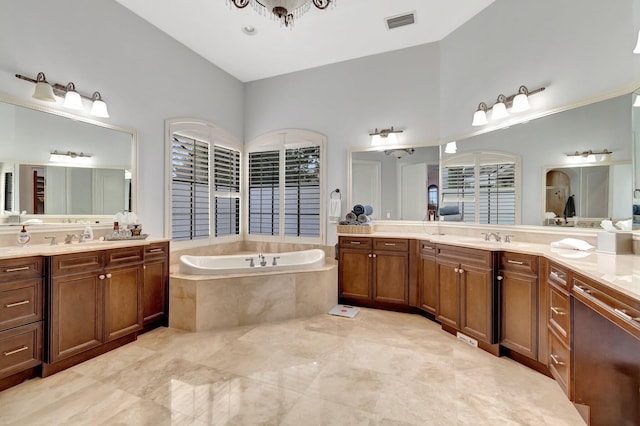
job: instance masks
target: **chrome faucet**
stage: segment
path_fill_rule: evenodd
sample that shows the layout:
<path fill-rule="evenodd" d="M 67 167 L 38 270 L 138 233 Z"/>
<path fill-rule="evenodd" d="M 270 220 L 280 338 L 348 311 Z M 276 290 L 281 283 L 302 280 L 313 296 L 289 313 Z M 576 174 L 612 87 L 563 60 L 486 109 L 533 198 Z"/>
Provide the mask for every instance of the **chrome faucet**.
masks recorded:
<path fill-rule="evenodd" d="M 277 259 L 281 258 L 278 256 L 274 256 L 272 262 L 272 266 L 277 266 Z"/>
<path fill-rule="evenodd" d="M 500 233 L 498 232 L 493 232 L 489 233 L 482 233 L 485 237 L 485 241 L 490 241 L 492 236 L 494 237 L 496 242 L 500 242 L 501 240 Z"/>
<path fill-rule="evenodd" d="M 250 261 L 250 262 L 249 266 L 251 267 L 255 267 L 254 258 L 246 258 L 245 261 Z"/>
<path fill-rule="evenodd" d="M 264 256 L 263 254 L 259 254 L 258 256 L 260 259 L 260 267 L 261 265 L 263 267 L 267 265 L 267 261 L 266 261 Z"/>
<path fill-rule="evenodd" d="M 65 238 L 65 244 L 71 244 L 73 239 L 78 237 L 77 236 L 76 234 L 67 234 Z"/>
<path fill-rule="evenodd" d="M 56 245 L 58 244 L 56 238 L 56 236 L 46 236 L 43 238 L 51 240 L 50 243 L 51 246 Z"/>

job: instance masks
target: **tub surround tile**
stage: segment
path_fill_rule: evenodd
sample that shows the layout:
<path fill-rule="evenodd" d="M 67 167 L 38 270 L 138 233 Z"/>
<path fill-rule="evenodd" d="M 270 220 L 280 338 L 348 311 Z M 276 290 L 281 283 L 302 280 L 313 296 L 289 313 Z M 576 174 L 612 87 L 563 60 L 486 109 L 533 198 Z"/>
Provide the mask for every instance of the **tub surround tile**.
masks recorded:
<path fill-rule="evenodd" d="M 169 327 L 190 331 L 196 331 L 197 295 L 197 286 L 190 280 L 184 280 L 174 277 L 170 279 L 169 288 Z"/>
<path fill-rule="evenodd" d="M 585 425 L 556 382 L 507 358 L 497 358 L 465 345 L 430 321 L 416 321 L 413 315 L 363 309 L 352 319 L 325 315 L 214 331 L 188 332 L 165 328 L 152 330 L 130 344 L 44 379 L 33 379 L 0 393 L 0 424 L 64 424 L 113 425 L 117 424 L 218 425 L 262 424 L 269 425 L 489 425 Z"/>

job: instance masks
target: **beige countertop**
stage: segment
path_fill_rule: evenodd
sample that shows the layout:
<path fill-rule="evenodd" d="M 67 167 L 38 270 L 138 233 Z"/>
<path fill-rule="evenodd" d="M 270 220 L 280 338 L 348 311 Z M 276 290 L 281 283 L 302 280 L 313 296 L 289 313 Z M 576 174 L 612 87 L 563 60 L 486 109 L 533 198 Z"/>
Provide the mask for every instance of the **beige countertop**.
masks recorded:
<path fill-rule="evenodd" d="M 158 238 L 148 238 L 144 240 L 113 240 L 115 241 L 98 240 L 88 241 L 80 243 L 76 242 L 69 244 L 60 243 L 56 245 L 44 244 L 28 244 L 24 246 L 8 246 L 0 247 L 0 260 L 23 257 L 36 256 L 48 256 L 72 253 L 86 251 L 114 249 L 119 248 L 152 244 L 152 243 L 169 241 L 168 239 Z"/>
<path fill-rule="evenodd" d="M 524 242 L 506 242 L 485 241 L 481 238 L 456 235 L 443 235 L 419 233 L 389 232 L 375 232 L 370 234 L 338 234 L 341 236 L 387 238 L 406 238 L 429 241 L 441 244 L 449 244 L 457 246 L 496 251 L 508 251 L 543 256 L 612 288 L 628 296 L 640 301 L 640 256 L 631 254 L 621 254 L 617 255 L 601 253 L 594 250 L 584 251 L 551 248 L 549 244 L 544 244 Z"/>

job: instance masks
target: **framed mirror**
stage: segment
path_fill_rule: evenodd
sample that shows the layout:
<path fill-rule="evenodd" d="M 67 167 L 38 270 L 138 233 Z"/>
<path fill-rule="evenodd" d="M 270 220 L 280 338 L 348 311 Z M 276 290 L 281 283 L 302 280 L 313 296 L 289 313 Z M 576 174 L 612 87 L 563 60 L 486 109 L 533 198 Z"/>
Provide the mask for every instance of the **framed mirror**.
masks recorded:
<path fill-rule="evenodd" d="M 135 210 L 136 136 L 134 131 L 79 117 L 38 105 L 23 103 L 12 98 L 0 97 L 0 127 L 3 132 L 2 148 L 0 152 L 0 213 L 5 216 L 23 212 L 46 221 L 89 216 L 112 216 L 117 212 Z"/>

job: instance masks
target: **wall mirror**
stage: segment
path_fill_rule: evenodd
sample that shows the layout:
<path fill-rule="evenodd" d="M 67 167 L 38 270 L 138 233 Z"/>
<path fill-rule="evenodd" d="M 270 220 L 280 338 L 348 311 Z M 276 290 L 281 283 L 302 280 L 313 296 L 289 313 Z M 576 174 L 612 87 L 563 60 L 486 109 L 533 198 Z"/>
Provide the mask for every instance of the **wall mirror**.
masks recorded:
<path fill-rule="evenodd" d="M 4 216 L 23 211 L 45 221 L 76 218 L 80 216 L 111 216 L 120 211 L 135 210 L 135 192 L 136 136 L 134 131 L 124 129 L 8 98 L 0 98 L 0 126 L 3 134 L 2 147 L 0 151 L 0 212 Z"/>
<path fill-rule="evenodd" d="M 428 217 L 429 210 L 433 211 L 437 210 L 439 177 L 439 146 L 391 149 L 379 151 L 354 151 L 350 153 L 350 163 L 351 189 L 349 193 L 349 209 L 355 204 L 367 204 L 373 207 L 375 220 L 423 220 Z"/>
<path fill-rule="evenodd" d="M 634 161 L 634 167 L 630 166 L 633 154 L 640 156 L 640 148 L 634 148 L 634 136 L 640 125 L 640 108 L 632 108 L 632 95 L 629 88 L 602 97 L 593 102 L 571 107 L 558 112 L 554 111 L 531 121 L 457 140 L 458 153 L 480 151 L 493 151 L 515 154 L 521 158 L 521 171 L 522 181 L 520 199 L 522 225 L 545 225 L 547 207 L 546 198 L 547 191 L 546 172 L 554 168 L 573 168 L 577 166 L 573 157 L 566 154 L 591 150 L 595 151 L 606 149 L 612 152 L 608 161 L 599 165 L 607 167 L 609 177 L 631 181 L 630 175 L 640 176 L 640 161 Z M 419 202 L 423 214 L 403 215 L 402 204 L 414 202 L 417 192 L 406 192 L 413 200 L 406 200 L 397 177 L 403 173 L 395 165 L 407 161 L 405 157 L 397 160 L 378 152 L 371 151 L 361 152 L 354 150 L 349 153 L 350 201 L 360 203 L 371 198 L 373 206 L 379 196 L 380 213 L 376 219 L 422 220 L 428 208 L 424 202 Z M 622 181 L 609 181 L 605 184 L 608 189 L 607 200 L 603 202 L 612 208 L 603 217 L 630 218 L 632 214 L 632 204 L 637 204 L 640 213 L 640 190 L 635 191 L 634 203 L 631 199 L 633 192 L 630 186 L 620 186 Z M 439 147 L 422 147 L 415 151 L 424 150 L 434 156 L 438 156 Z M 393 164 L 390 174 L 381 168 L 388 163 Z M 431 165 L 439 163 L 431 158 L 424 163 Z M 437 180 L 429 178 L 426 187 Z M 596 195 L 588 195 L 584 198 L 596 199 Z M 632 115 L 638 118 L 633 120 L 633 135 L 632 130 Z M 367 194 L 367 188 L 371 188 L 372 194 Z M 637 184 L 632 188 L 640 188 Z"/>

